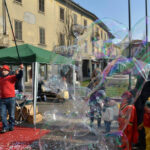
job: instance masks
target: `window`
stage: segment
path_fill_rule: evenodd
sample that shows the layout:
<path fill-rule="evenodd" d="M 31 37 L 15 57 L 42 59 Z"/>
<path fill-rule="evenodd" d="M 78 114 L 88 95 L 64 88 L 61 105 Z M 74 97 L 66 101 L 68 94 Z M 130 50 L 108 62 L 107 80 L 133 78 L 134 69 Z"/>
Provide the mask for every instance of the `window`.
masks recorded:
<path fill-rule="evenodd" d="M 92 53 L 93 55 L 95 51 L 94 46 L 94 42 L 92 42 Z"/>
<path fill-rule="evenodd" d="M 96 31 L 98 34 L 99 32 L 99 30 L 97 26 Z"/>
<path fill-rule="evenodd" d="M 44 12 L 44 0 L 39 0 L 39 10 L 40 12 Z"/>
<path fill-rule="evenodd" d="M 84 19 L 84 26 L 87 26 L 87 20 Z"/>
<path fill-rule="evenodd" d="M 22 3 L 22 0 L 14 0 L 17 2 Z"/>
<path fill-rule="evenodd" d="M 64 22 L 64 9 L 62 8 L 60 8 L 60 20 Z"/>
<path fill-rule="evenodd" d="M 87 47 L 88 49 L 87 45 L 87 41 L 86 40 L 84 41 L 85 47 L 85 52 L 87 52 Z"/>
<path fill-rule="evenodd" d="M 95 35 L 97 40 L 100 40 L 99 28 L 97 26 L 96 29 L 96 34 Z"/>
<path fill-rule="evenodd" d="M 44 28 L 40 28 L 39 31 L 40 43 L 41 44 L 45 44 L 45 29 Z"/>
<path fill-rule="evenodd" d="M 77 15 L 75 14 L 74 13 L 73 18 L 74 24 L 77 24 Z"/>
<path fill-rule="evenodd" d="M 107 40 L 107 34 L 105 34 L 105 40 Z"/>
<path fill-rule="evenodd" d="M 101 31 L 101 38 L 103 41 L 103 31 Z"/>
<path fill-rule="evenodd" d="M 18 40 L 22 40 L 22 22 L 20 21 L 15 20 L 15 38 Z"/>
<path fill-rule="evenodd" d="M 65 35 L 61 33 L 60 34 L 60 45 L 65 45 Z"/>

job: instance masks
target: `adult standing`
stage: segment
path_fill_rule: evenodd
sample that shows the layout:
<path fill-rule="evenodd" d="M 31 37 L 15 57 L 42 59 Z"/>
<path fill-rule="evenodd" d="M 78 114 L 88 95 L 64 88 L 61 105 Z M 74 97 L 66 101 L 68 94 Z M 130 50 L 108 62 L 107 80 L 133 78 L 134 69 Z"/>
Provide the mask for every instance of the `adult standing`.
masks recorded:
<path fill-rule="evenodd" d="M 2 76 L 0 78 L 0 109 L 1 107 L 0 112 L 2 120 L 2 124 L 3 126 L 1 132 L 2 133 L 9 132 L 7 131 L 12 131 L 14 130 L 15 118 L 15 84 L 17 80 L 21 79 L 23 75 L 23 71 L 22 71 L 24 67 L 23 64 L 21 64 L 19 69 L 19 73 L 15 75 L 11 75 L 9 66 L 5 65 L 1 68 Z M 7 112 L 8 110 L 9 118 L 8 123 L 7 120 Z"/>
<path fill-rule="evenodd" d="M 17 80 L 15 84 L 15 90 L 18 90 L 19 93 L 22 93 L 23 91 L 22 78 L 21 78 Z M 15 74 L 19 74 L 19 70 L 17 69 L 15 72 Z"/>

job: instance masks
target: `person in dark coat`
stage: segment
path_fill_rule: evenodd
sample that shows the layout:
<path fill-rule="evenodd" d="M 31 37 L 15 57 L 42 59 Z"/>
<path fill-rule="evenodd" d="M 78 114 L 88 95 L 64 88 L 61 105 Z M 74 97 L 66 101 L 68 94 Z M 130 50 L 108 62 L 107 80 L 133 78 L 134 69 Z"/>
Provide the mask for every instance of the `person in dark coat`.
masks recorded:
<path fill-rule="evenodd" d="M 17 80 L 15 84 L 15 89 L 18 90 L 19 93 L 23 92 L 22 78 L 21 78 Z M 17 69 L 15 72 L 16 75 L 19 74 L 19 70 Z"/>
<path fill-rule="evenodd" d="M 137 120 L 138 126 L 143 122 L 144 112 L 144 107 L 146 102 L 148 98 L 149 96 L 150 98 L 150 81 L 144 81 L 146 80 L 142 77 L 138 77 L 137 80 L 136 86 L 135 87 L 136 91 L 140 91 L 141 89 L 141 92 L 137 99 L 135 103 L 135 107 L 137 112 Z M 137 146 L 141 149 L 144 149 L 146 144 L 145 143 L 145 132 L 144 128 L 140 130 L 139 131 L 139 138 Z"/>

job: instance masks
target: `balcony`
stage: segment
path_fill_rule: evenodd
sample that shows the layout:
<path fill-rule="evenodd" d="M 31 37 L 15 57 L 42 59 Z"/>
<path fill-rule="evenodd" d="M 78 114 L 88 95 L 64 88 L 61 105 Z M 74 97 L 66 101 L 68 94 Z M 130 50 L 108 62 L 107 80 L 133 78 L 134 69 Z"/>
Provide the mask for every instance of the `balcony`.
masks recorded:
<path fill-rule="evenodd" d="M 9 41 L 9 35 L 8 34 L 4 35 L 5 34 L 0 33 L 0 47 L 8 47 Z"/>

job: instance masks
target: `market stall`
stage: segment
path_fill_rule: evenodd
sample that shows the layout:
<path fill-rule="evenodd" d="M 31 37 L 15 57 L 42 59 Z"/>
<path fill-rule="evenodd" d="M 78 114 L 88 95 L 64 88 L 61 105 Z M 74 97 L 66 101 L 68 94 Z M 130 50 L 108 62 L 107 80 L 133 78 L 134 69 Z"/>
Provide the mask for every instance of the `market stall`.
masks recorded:
<path fill-rule="evenodd" d="M 34 112 L 34 126 L 36 123 L 36 106 L 37 98 L 38 80 L 38 70 L 39 64 L 74 64 L 74 62 L 73 60 L 57 54 L 53 52 L 45 50 L 41 48 L 37 47 L 28 44 L 18 45 L 18 51 L 20 58 L 19 60 L 18 55 L 16 51 L 16 47 L 5 48 L 0 50 L 0 65 L 7 64 L 12 65 L 16 65 L 21 63 L 26 64 L 32 64 L 32 69 L 33 81 L 32 86 L 33 90 L 33 94 Z"/>

